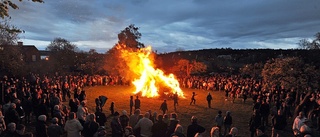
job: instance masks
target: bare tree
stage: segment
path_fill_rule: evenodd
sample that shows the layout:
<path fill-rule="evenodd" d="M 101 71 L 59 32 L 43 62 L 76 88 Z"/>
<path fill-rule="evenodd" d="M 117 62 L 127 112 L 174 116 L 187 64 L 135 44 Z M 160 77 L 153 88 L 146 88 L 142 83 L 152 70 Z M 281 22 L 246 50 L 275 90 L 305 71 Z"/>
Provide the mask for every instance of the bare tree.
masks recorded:
<path fill-rule="evenodd" d="M 320 32 L 316 33 L 314 37 L 316 38 L 310 41 L 308 39 L 304 39 L 300 40 L 298 44 L 299 44 L 300 47 L 304 49 L 315 50 L 319 50 L 320 48 Z"/>

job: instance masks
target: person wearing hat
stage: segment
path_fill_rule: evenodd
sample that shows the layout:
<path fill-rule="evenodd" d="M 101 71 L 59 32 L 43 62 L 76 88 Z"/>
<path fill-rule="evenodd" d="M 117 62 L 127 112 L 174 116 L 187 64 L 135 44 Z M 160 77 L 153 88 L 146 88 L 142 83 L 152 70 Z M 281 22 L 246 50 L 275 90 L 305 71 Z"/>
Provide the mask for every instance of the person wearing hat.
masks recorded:
<path fill-rule="evenodd" d="M 52 117 L 51 124 L 52 125 L 48 126 L 48 137 L 61 137 L 59 136 L 63 134 L 63 130 L 62 127 L 58 125 L 58 120 L 59 122 L 58 118 L 54 117 L 53 119 Z"/>
<path fill-rule="evenodd" d="M 193 137 L 198 133 L 203 133 L 205 130 L 206 129 L 202 126 L 198 124 L 198 120 L 196 116 L 192 116 L 191 119 L 191 125 L 188 126 L 187 131 L 187 137 Z"/>

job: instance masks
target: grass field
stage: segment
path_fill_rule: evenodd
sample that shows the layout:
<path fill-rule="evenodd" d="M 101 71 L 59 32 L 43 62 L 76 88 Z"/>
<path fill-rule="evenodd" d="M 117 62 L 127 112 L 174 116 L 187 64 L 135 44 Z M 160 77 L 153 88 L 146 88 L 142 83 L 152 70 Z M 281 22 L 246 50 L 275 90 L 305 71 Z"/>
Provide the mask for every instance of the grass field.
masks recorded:
<path fill-rule="evenodd" d="M 191 124 L 190 120 L 192 116 L 198 117 L 199 124 L 206 128 L 206 132 L 204 133 L 204 137 L 209 137 L 209 133 L 211 129 L 214 125 L 214 119 L 220 109 L 224 117 L 226 111 L 231 111 L 231 115 L 233 118 L 233 126 L 237 127 L 239 131 L 239 136 L 244 137 L 248 137 L 250 134 L 248 125 L 250 117 L 252 113 L 252 100 L 249 98 L 246 103 L 243 103 L 241 99 L 236 99 L 234 103 L 225 100 L 224 96 L 224 92 L 220 91 L 210 91 L 211 95 L 213 96 L 213 100 L 211 104 L 212 108 L 210 110 L 207 106 L 206 96 L 209 92 L 204 90 L 188 89 L 182 89 L 184 93 L 186 98 L 184 99 L 179 98 L 179 105 L 177 108 L 178 119 L 180 120 L 180 124 L 184 127 L 184 131 L 186 135 L 187 125 Z M 111 112 L 109 109 L 111 102 L 115 102 L 115 110 L 121 114 L 121 110 L 126 110 L 129 114 L 129 100 L 131 95 L 135 88 L 132 86 L 97 86 L 93 87 L 87 87 L 86 89 L 88 105 L 89 112 L 95 112 L 95 100 L 98 96 L 103 95 L 107 96 L 108 98 L 107 102 L 103 108 L 104 113 L 109 116 Z M 163 102 L 163 98 L 159 99 L 155 98 L 141 98 L 141 110 L 142 114 L 149 110 L 155 111 L 159 114 L 163 112 L 159 109 L 162 102 Z M 173 100 L 167 99 L 169 113 L 174 112 L 173 104 Z M 192 92 L 196 92 L 196 105 L 189 105 L 191 99 Z M 109 134 L 111 134 L 110 124 L 111 120 L 111 117 L 108 117 L 108 121 L 106 124 L 107 129 Z M 290 128 L 293 125 L 288 124 L 286 132 L 287 132 L 288 136 L 292 136 Z M 267 132 L 269 136 L 271 133 L 271 127 L 268 127 Z"/>

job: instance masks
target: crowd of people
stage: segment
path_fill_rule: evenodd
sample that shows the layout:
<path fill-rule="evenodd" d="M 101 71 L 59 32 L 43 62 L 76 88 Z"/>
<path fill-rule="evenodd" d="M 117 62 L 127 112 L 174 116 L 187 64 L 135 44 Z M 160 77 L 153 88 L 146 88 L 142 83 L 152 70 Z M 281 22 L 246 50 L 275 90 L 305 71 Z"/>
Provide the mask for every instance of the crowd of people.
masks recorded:
<path fill-rule="evenodd" d="M 198 118 L 192 115 L 190 124 L 186 130 L 186 136 L 182 125 L 180 125 L 177 112 L 168 114 L 166 100 L 159 106 L 163 114 L 147 112 L 142 114 L 140 108 L 140 102 L 137 95 L 135 100 L 132 95 L 130 98 L 130 112 L 123 110 L 121 114 L 110 107 L 112 114 L 111 129 L 111 133 L 107 133 L 106 126 L 107 117 L 102 110 L 103 106 L 107 99 L 105 96 L 100 96 L 95 100 L 96 106 L 95 113 L 89 113 L 87 106 L 85 87 L 99 85 L 128 85 L 129 83 L 121 77 L 103 76 L 90 76 L 84 75 L 80 76 L 61 76 L 57 75 L 49 76 L 42 76 L 31 74 L 29 76 L 21 78 L 10 78 L 5 76 L 1 81 L 1 88 L 2 92 L 1 96 L 2 102 L 0 106 L 0 136 L 9 137 L 28 137 L 32 136 L 41 137 L 57 137 L 61 136 L 76 137 L 100 137 L 110 134 L 115 137 L 201 137 L 206 128 L 198 124 Z M 241 99 L 245 103 L 248 97 L 253 100 L 252 110 L 253 114 L 248 122 L 251 137 L 257 136 L 262 137 L 266 136 L 266 129 L 272 127 L 271 137 L 284 136 L 283 130 L 289 126 L 290 120 L 292 120 L 292 134 L 298 137 L 316 136 L 315 131 L 319 131 L 319 113 L 320 95 L 319 90 L 314 90 L 309 88 L 302 91 L 292 88 L 286 88 L 282 86 L 275 86 L 270 89 L 263 88 L 263 81 L 259 79 L 245 78 L 239 76 L 215 75 L 209 76 L 197 76 L 181 78 L 179 80 L 182 87 L 186 88 L 201 89 L 209 91 L 223 91 L 225 94 L 225 101 L 233 102 L 237 99 Z M 220 110 L 214 120 L 215 126 L 211 128 L 210 137 L 235 137 L 239 134 L 237 127 L 233 127 L 231 114 L 228 110 L 224 116 Z M 190 105 L 195 104 L 197 94 L 193 92 Z M 211 103 L 212 97 L 209 92 L 207 99 L 209 108 L 211 108 Z M 26 132 L 26 126 L 34 126 L 34 130 Z M 175 110 L 178 103 L 175 96 L 174 101 Z"/>
<path fill-rule="evenodd" d="M 253 104 L 252 115 L 249 122 L 249 126 L 251 134 L 250 137 L 257 136 L 257 131 L 261 131 L 262 134 L 268 127 L 272 127 L 272 132 L 270 136 L 275 137 L 284 135 L 284 130 L 288 125 L 289 123 L 293 122 L 292 129 L 294 136 L 310 136 L 314 135 L 319 131 L 320 121 L 319 117 L 320 107 L 320 91 L 317 89 L 308 88 L 299 90 L 292 87 L 287 87 L 276 85 L 268 89 L 263 87 L 264 82 L 262 79 L 246 78 L 242 77 L 239 75 L 229 75 L 231 76 L 217 74 L 212 76 L 197 76 L 181 78 L 180 82 L 183 87 L 189 88 L 218 91 L 223 91 L 225 94 L 225 101 L 229 101 L 233 103 L 237 99 L 241 99 L 244 104 L 249 97 L 255 102 Z M 208 107 L 210 106 L 210 93 L 207 97 Z M 221 122 L 217 122 L 218 127 L 222 126 Z M 193 95 L 191 100 L 194 100 Z M 226 126 L 225 129 L 229 129 Z M 293 119 L 293 121 L 288 121 Z"/>

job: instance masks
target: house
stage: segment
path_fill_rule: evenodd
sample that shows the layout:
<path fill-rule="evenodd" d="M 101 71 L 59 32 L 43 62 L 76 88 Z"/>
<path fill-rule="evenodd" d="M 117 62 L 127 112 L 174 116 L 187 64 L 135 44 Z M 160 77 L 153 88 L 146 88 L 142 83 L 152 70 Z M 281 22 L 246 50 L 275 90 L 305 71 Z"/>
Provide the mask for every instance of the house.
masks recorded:
<path fill-rule="evenodd" d="M 18 42 L 18 44 L 16 45 L 0 45 L 0 51 L 5 51 L 7 49 L 13 48 L 21 52 L 20 56 L 21 54 L 21 60 L 23 60 L 27 63 L 37 62 L 40 61 L 40 53 L 38 49 L 33 45 L 23 45 L 23 42 Z M 4 54 L 6 53 L 1 53 Z"/>

